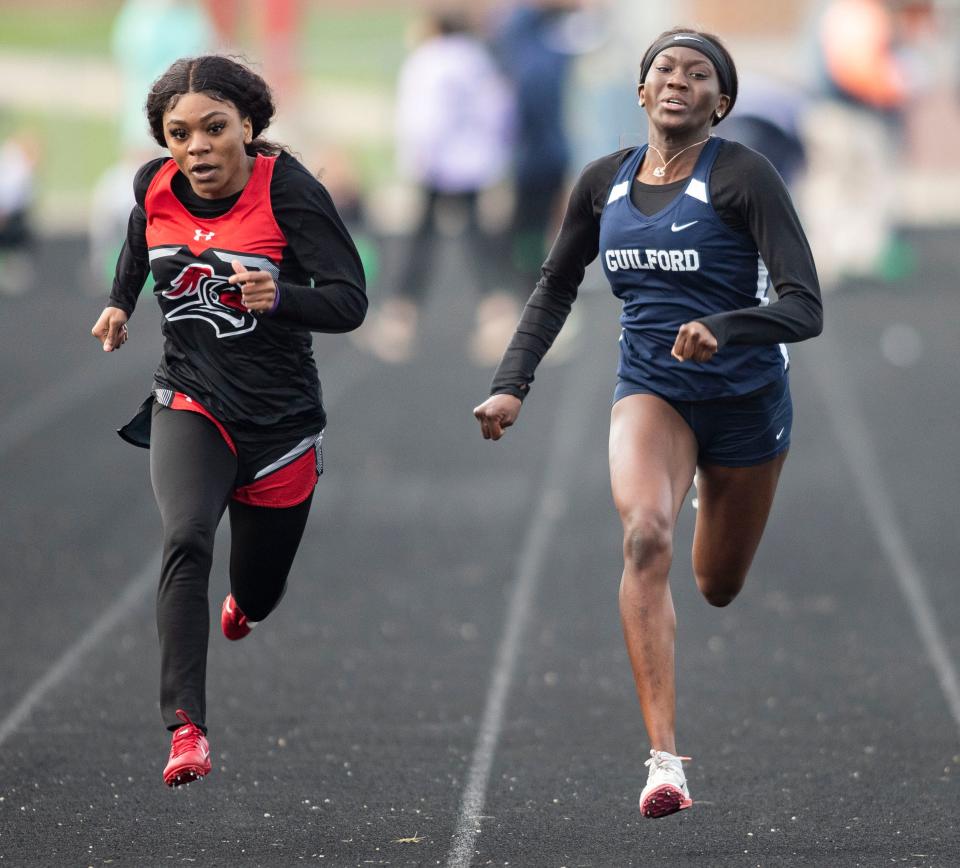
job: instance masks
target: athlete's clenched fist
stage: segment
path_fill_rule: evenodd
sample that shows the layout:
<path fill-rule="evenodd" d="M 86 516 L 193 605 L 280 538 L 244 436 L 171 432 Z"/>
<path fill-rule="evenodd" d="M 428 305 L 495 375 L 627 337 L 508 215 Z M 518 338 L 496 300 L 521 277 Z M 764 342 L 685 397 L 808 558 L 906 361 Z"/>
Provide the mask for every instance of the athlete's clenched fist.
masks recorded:
<path fill-rule="evenodd" d="M 231 285 L 239 285 L 241 292 L 243 305 L 249 310 L 256 313 L 264 313 L 272 310 L 276 300 L 277 288 L 272 276 L 268 272 L 261 270 L 247 270 L 240 261 L 235 259 L 232 264 L 235 274 L 230 277 L 228 281 Z"/>
<path fill-rule="evenodd" d="M 92 335 L 101 341 L 104 352 L 110 352 L 120 348 L 128 339 L 127 321 L 128 317 L 126 312 L 116 307 L 106 307 L 91 330 Z"/>
<path fill-rule="evenodd" d="M 473 414 L 480 424 L 484 439 L 498 440 L 503 436 L 505 429 L 513 425 L 519 414 L 522 404 L 518 398 L 507 394 L 499 394 L 490 397 L 483 403 L 474 409 Z"/>
<path fill-rule="evenodd" d="M 670 354 L 676 359 L 681 362 L 688 360 L 699 362 L 706 362 L 717 352 L 718 346 L 716 338 L 704 324 L 697 322 L 688 322 L 681 326 Z"/>

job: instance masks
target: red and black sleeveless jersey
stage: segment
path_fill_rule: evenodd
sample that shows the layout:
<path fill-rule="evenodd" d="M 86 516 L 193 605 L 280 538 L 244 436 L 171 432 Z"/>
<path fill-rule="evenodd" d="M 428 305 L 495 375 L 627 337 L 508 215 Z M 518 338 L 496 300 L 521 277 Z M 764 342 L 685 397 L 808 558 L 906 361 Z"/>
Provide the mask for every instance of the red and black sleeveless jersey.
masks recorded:
<path fill-rule="evenodd" d="M 345 332 L 361 324 L 367 307 L 362 266 L 355 248 L 325 189 L 299 162 L 285 152 L 275 157 L 256 156 L 251 176 L 241 193 L 224 200 L 202 200 L 194 194 L 170 157 L 146 163 L 134 182 L 137 204 L 131 216 L 109 303 L 131 314 L 149 269 L 154 278 L 154 293 L 163 314 L 164 354 L 155 376 L 156 385 L 193 396 L 240 439 L 282 440 L 317 432 L 325 423 L 318 375 L 312 352 L 311 331 Z M 271 314 L 255 315 L 243 307 L 239 289 L 228 284 L 233 260 L 271 273 L 279 289 L 278 305 Z"/>

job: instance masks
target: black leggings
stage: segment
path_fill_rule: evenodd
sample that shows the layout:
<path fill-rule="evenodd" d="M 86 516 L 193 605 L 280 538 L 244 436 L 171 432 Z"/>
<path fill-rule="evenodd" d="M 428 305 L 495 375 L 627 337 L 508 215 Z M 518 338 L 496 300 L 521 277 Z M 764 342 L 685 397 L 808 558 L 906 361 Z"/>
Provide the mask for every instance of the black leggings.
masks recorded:
<path fill-rule="evenodd" d="M 228 505 L 231 532 L 230 587 L 238 606 L 250 620 L 261 621 L 277 606 L 285 590 L 287 577 L 302 536 L 313 496 L 291 508 L 256 507 L 231 500 L 237 473 L 237 460 L 212 422 L 198 413 L 170 409 L 155 403 L 152 420 L 150 455 L 151 480 L 163 523 L 163 555 L 157 601 L 157 619 L 161 656 L 161 714 L 170 731 L 182 725 L 174 712 L 181 708 L 205 731 L 205 683 L 209 622 L 208 585 L 216 529 Z"/>

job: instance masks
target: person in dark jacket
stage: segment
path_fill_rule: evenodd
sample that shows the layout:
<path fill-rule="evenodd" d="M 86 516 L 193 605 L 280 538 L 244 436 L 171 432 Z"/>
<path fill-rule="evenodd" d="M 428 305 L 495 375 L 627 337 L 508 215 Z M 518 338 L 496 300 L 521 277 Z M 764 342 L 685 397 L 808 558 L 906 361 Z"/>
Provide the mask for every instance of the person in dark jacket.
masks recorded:
<path fill-rule="evenodd" d="M 516 421 L 536 368 L 567 318 L 587 265 L 599 255 L 613 292 L 623 303 L 609 446 L 611 486 L 623 528 L 623 568 L 619 598 L 624 635 L 651 750 L 639 807 L 643 817 L 662 817 L 693 805 L 676 743 L 674 653 L 676 622 L 668 578 L 677 516 L 691 485 L 698 482 L 698 511 L 693 544 L 693 566 L 698 587 L 711 605 L 727 606 L 741 590 L 765 526 L 789 446 L 792 417 L 786 343 L 814 337 L 822 328 L 822 306 L 814 261 L 783 181 L 767 159 L 742 145 L 711 135 L 711 128 L 734 107 L 738 90 L 734 61 L 717 37 L 681 27 L 662 33 L 643 55 L 638 95 L 649 119 L 649 144 L 612 153 L 587 165 L 573 189 L 562 227 L 493 380 L 490 397 L 474 410 L 484 438 L 497 440 Z M 772 303 L 767 295 L 771 283 L 778 296 Z"/>
<path fill-rule="evenodd" d="M 177 60 L 154 84 L 145 104 L 152 135 L 171 154 L 145 163 L 134 180 L 135 199 L 109 302 L 91 331 L 107 352 L 119 350 L 129 338 L 128 323 L 149 271 L 163 316 L 164 348 L 151 393 L 134 419 L 119 432 L 126 440 L 150 449 L 151 478 L 163 525 L 163 556 L 156 610 L 161 652 L 161 713 L 174 737 L 163 779 L 171 787 L 204 777 L 211 769 L 206 735 L 205 676 L 209 615 L 207 593 L 215 531 L 224 511 L 229 511 L 231 529 L 230 592 L 221 606 L 221 628 L 228 639 L 241 639 L 279 603 L 302 535 L 322 465 L 320 446 L 326 420 L 312 348 L 311 332 L 344 333 L 360 326 L 368 306 L 360 258 L 325 188 L 286 150 L 260 137 L 275 112 L 268 84 L 248 68 L 225 57 L 208 55 Z"/>

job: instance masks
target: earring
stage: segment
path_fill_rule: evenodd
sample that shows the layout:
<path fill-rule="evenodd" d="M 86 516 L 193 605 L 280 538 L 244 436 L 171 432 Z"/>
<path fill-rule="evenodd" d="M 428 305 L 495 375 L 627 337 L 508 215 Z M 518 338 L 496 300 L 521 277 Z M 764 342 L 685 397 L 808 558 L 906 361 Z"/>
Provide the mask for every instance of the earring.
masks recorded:
<path fill-rule="evenodd" d="M 716 116 L 718 120 L 722 119 L 724 113 L 722 111 L 718 110 L 717 112 L 716 110 Z"/>

